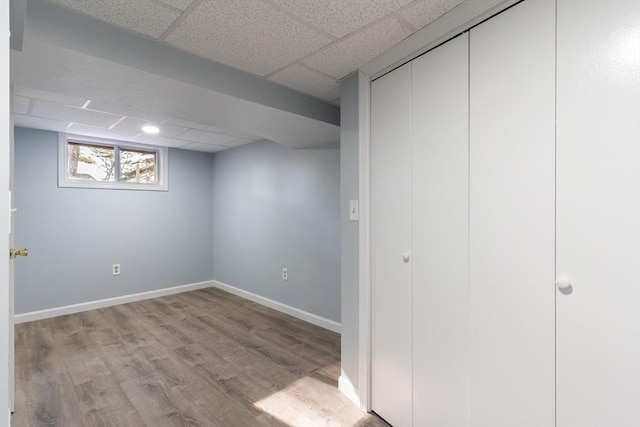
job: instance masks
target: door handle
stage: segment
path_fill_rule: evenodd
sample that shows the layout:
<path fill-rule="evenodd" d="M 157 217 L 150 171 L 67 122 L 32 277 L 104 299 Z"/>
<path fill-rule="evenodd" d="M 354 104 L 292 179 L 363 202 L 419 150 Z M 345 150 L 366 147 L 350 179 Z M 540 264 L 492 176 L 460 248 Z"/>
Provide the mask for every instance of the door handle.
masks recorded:
<path fill-rule="evenodd" d="M 402 256 L 404 263 L 408 263 L 410 259 L 410 253 L 408 252 L 403 252 Z"/>
<path fill-rule="evenodd" d="M 10 259 L 14 259 L 18 256 L 28 256 L 28 249 L 26 248 L 19 249 L 11 248 L 9 251 L 9 253 Z"/>
<path fill-rule="evenodd" d="M 571 282 L 568 277 L 560 276 L 562 277 L 557 277 L 555 283 L 559 291 L 564 294 L 568 294 L 572 293 L 573 290 Z"/>

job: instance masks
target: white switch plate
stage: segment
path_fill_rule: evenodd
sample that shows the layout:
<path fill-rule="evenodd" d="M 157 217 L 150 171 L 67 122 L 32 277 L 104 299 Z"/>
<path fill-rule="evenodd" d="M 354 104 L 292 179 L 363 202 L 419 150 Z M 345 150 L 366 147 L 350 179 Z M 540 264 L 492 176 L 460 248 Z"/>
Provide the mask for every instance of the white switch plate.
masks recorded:
<path fill-rule="evenodd" d="M 359 204 L 358 200 L 350 200 L 349 203 L 349 220 L 352 221 L 358 221 L 359 219 Z"/>

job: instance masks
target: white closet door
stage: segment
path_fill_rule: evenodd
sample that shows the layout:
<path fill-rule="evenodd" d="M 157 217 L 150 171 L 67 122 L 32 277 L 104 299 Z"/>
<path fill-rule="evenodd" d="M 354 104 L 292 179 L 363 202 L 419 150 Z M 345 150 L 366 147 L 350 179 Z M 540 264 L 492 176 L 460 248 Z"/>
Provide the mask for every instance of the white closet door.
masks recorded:
<path fill-rule="evenodd" d="M 555 124 L 555 2 L 530 0 L 519 4 L 471 30 L 470 39 L 470 417 L 472 426 L 493 427 L 545 427 L 554 425 L 555 347 L 554 222 Z"/>
<path fill-rule="evenodd" d="M 468 425 L 468 238 L 468 177 L 468 105 L 468 34 L 464 34 L 417 59 L 412 62 L 412 156 L 413 276 L 413 383 L 414 426 L 443 426 L 452 427 Z"/>
<path fill-rule="evenodd" d="M 411 426 L 412 359 L 411 264 L 403 259 L 403 255 L 408 255 L 411 248 L 411 175 L 410 171 L 411 65 L 407 64 L 372 83 L 371 103 L 372 221 L 372 409 L 395 427 Z"/>
<path fill-rule="evenodd" d="M 640 427 L 640 2 L 636 0 L 558 1 L 558 6 L 557 252 L 557 274 L 567 278 L 572 285 L 571 293 L 557 293 L 557 427 Z"/>

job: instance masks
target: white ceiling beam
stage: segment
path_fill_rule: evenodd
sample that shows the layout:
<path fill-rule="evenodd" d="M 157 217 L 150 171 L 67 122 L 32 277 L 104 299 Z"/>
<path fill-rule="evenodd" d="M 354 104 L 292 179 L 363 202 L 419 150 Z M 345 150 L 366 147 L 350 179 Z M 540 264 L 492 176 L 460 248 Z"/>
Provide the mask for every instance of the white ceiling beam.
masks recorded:
<path fill-rule="evenodd" d="M 180 50 L 157 41 L 45 1 L 30 1 L 27 7 L 27 15 L 26 36 L 39 39 L 47 43 L 151 73 L 286 112 L 334 125 L 339 125 L 339 107 L 231 67 Z"/>

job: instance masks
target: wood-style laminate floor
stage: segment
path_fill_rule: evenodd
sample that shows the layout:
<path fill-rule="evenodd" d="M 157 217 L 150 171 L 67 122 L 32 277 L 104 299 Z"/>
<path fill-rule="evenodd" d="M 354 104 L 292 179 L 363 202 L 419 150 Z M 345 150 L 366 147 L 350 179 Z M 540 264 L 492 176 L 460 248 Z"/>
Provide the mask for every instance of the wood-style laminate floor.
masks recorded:
<path fill-rule="evenodd" d="M 339 335 L 222 291 L 209 288 L 201 290 L 17 325 L 16 330 L 16 406 L 12 421 L 14 427 L 32 426 L 91 427 L 163 426 L 294 427 L 332 426 L 361 427 L 388 426 L 374 415 L 364 414 L 336 389 L 340 369 L 340 339 Z"/>

